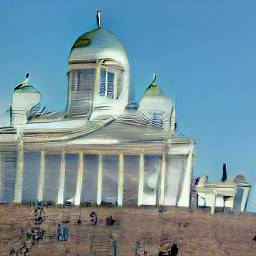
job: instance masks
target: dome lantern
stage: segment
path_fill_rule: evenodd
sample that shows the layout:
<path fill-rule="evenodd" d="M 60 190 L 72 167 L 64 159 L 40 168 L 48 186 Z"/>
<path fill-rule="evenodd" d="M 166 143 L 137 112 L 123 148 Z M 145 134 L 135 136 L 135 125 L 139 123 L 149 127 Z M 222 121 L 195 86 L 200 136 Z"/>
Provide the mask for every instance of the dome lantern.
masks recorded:
<path fill-rule="evenodd" d="M 125 49 L 117 37 L 106 29 L 101 27 L 101 12 L 99 9 L 96 16 L 97 20 L 97 28 L 83 34 L 76 40 L 71 49 L 68 61 L 69 67 L 69 93 L 67 109 L 67 117 L 74 118 L 84 118 L 93 119 L 100 115 L 118 116 L 122 113 L 129 101 L 129 64 Z"/>

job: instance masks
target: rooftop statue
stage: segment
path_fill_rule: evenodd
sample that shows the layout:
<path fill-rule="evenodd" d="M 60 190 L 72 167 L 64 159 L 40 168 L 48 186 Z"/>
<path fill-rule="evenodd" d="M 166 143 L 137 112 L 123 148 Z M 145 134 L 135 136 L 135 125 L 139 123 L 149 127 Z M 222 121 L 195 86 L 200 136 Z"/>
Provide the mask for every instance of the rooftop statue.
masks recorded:
<path fill-rule="evenodd" d="M 14 89 L 18 89 L 28 85 L 29 77 L 29 73 L 26 74 L 26 79 L 19 85 Z"/>

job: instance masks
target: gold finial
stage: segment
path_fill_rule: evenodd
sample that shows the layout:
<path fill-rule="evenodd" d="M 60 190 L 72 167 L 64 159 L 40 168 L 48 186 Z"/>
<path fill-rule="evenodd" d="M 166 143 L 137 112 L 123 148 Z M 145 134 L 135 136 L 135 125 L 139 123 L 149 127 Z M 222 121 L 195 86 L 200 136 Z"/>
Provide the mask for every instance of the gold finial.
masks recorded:
<path fill-rule="evenodd" d="M 101 28 L 101 10 L 97 10 L 97 22 L 98 28 Z"/>

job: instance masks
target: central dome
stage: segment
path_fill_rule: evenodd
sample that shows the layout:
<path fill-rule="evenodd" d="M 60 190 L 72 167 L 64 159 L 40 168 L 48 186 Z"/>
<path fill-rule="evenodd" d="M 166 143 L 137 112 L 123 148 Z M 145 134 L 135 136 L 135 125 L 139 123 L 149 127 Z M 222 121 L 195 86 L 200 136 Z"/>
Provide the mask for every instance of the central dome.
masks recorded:
<path fill-rule="evenodd" d="M 122 44 L 117 37 L 107 30 L 99 27 L 91 31 L 87 32 L 82 35 L 77 39 L 72 47 L 69 58 L 69 63 L 76 62 L 90 61 L 100 59 L 104 59 L 108 58 L 110 59 L 114 59 L 127 67 L 128 63 L 126 52 Z"/>
<path fill-rule="evenodd" d="M 67 116 L 71 118 L 88 118 L 92 120 L 96 119 L 100 116 L 107 116 L 116 117 L 122 113 L 129 101 L 129 64 L 125 49 L 117 37 L 101 26 L 100 11 L 97 11 L 97 19 L 98 27 L 81 35 L 74 43 L 71 49 L 68 61 L 68 71 L 69 91 L 67 111 Z"/>
<path fill-rule="evenodd" d="M 91 31 L 85 33 L 78 38 L 75 42 L 72 48 L 88 47 L 107 48 L 118 48 L 124 50 L 123 46 L 121 43 L 112 33 L 105 29 L 101 28 L 98 28 Z"/>

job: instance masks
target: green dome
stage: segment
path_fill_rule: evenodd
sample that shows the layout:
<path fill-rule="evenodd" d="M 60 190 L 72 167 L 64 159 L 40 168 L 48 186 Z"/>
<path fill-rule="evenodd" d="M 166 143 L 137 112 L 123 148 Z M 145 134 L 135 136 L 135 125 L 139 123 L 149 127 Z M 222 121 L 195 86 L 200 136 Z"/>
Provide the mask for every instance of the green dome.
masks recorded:
<path fill-rule="evenodd" d="M 15 93 L 39 93 L 39 91 L 32 86 L 30 85 L 24 85 L 22 86 L 21 85 L 17 86 L 14 90 Z"/>
<path fill-rule="evenodd" d="M 110 32 L 107 30 L 102 28 L 98 28 L 91 31 L 85 33 L 78 38 L 75 42 L 72 47 L 72 49 L 77 48 L 91 47 L 96 48 L 115 48 L 124 50 L 122 43 Z"/>
<path fill-rule="evenodd" d="M 107 30 L 99 27 L 82 35 L 76 40 L 71 49 L 69 57 L 69 63 L 75 62 L 88 61 L 100 59 L 113 59 L 117 61 L 126 66 L 128 66 L 128 60 L 125 49 L 122 44 L 117 37 Z"/>
<path fill-rule="evenodd" d="M 156 76 L 154 76 L 154 80 L 153 81 L 146 90 L 145 94 L 143 95 L 148 96 L 164 96 L 164 95 L 161 89 L 156 83 L 155 80 L 156 82 Z"/>

